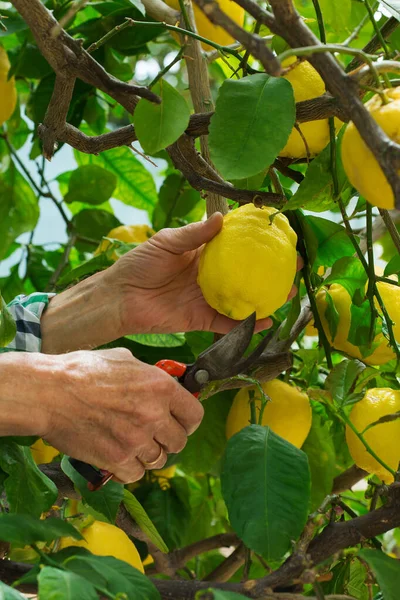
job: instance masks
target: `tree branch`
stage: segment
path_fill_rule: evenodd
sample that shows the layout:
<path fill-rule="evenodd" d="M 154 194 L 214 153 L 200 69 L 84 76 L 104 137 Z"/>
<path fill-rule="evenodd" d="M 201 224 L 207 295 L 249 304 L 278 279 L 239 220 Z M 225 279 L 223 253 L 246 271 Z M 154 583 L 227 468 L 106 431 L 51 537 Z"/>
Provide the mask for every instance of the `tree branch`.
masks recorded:
<path fill-rule="evenodd" d="M 188 75 L 189 85 L 189 89 L 194 109 L 196 113 L 207 113 L 214 108 L 209 79 L 208 68 L 207 62 L 203 54 L 200 41 L 190 37 L 186 39 L 185 60 Z M 208 216 L 218 211 L 225 215 L 228 211 L 228 204 L 225 198 L 221 195 L 215 192 L 209 190 L 206 200 L 206 208 Z M 203 134 L 200 138 L 201 153 L 205 163 L 213 167 L 211 160 L 208 142 L 208 138 Z M 194 32 L 196 29 L 192 4 L 190 0 L 184 0 L 188 19 L 191 28 Z"/>
<path fill-rule="evenodd" d="M 238 25 L 226 14 L 221 10 L 218 3 L 213 0 L 195 0 L 195 2 L 213 24 L 223 27 L 231 36 L 242 44 L 254 57 L 258 59 L 263 66 L 266 72 L 274 76 L 280 76 L 282 69 L 279 61 L 267 45 L 262 37 L 256 34 L 251 34 Z"/>
<path fill-rule="evenodd" d="M 309 60 L 324 80 L 328 90 L 338 99 L 346 112 L 357 128 L 363 140 L 373 153 L 392 188 L 396 204 L 400 209 L 400 179 L 398 175 L 398 170 L 400 166 L 400 146 L 388 137 L 378 125 L 364 106 L 358 94 L 358 85 L 345 72 L 341 66 L 331 54 L 327 53 L 322 54 L 316 53 L 309 57 Z M 272 31 L 284 38 L 292 48 L 320 45 L 319 41 L 305 24 L 295 9 L 291 0 L 271 0 L 270 4 L 273 8 L 275 19 L 271 27 Z M 237 0 L 238 4 L 253 5 L 250 14 L 257 13 L 261 10 L 253 0 Z"/>
<path fill-rule="evenodd" d="M 138 86 L 125 83 L 108 74 L 104 69 L 82 46 L 79 41 L 74 39 L 62 29 L 56 38 L 51 33 L 58 27 L 58 23 L 44 5 L 38 0 L 12 0 L 12 3 L 30 28 L 40 50 L 57 75 L 61 75 L 68 79 L 76 77 L 97 88 L 111 96 L 131 113 L 132 113 L 137 103 L 137 96 L 141 96 L 153 102 L 160 103 L 159 97 L 145 87 Z"/>
<path fill-rule="evenodd" d="M 334 479 L 332 493 L 335 494 L 339 494 L 350 489 L 354 485 L 359 481 L 368 475 L 368 473 L 354 464 L 345 471 L 339 475 Z"/>

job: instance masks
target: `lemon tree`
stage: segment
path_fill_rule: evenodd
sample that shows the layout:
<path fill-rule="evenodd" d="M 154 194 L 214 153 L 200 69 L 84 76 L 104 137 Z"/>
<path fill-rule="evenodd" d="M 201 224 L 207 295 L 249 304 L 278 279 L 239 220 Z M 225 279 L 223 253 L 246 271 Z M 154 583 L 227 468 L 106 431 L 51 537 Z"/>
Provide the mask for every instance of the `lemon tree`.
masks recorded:
<path fill-rule="evenodd" d="M 265 349 L 252 370 L 207 384 L 199 398 L 204 407 L 204 420 L 179 454 L 169 456 L 167 465 L 126 486 L 113 481 L 94 493 L 59 450 L 38 437 L 0 436 L 0 597 L 22 600 L 27 589 L 43 600 L 107 599 L 174 600 L 260 598 L 397 600 L 400 581 L 399 463 L 400 459 L 400 263 L 399 6 L 394 0 L 271 0 L 267 3 L 195 0 L 193 4 L 176 0 L 13 0 L 0 3 L 0 368 L 22 326 L 8 310 L 15 297 L 37 291 L 60 292 L 111 266 L 128 252 L 140 252 L 156 232 L 200 221 L 217 210 L 224 214 L 222 230 L 201 250 L 196 291 L 218 314 L 238 322 L 256 311 L 259 322 L 247 354 L 264 341 Z M 208 331 L 158 333 L 158 314 L 149 305 L 153 333 L 129 335 L 115 342 L 149 365 L 166 358 L 190 364 L 217 339 Z"/>

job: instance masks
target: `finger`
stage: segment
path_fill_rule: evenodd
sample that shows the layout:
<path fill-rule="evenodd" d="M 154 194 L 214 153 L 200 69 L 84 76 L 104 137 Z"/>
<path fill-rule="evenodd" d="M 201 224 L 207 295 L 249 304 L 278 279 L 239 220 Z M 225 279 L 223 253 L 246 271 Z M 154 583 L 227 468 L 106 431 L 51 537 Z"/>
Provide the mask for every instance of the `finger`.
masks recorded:
<path fill-rule="evenodd" d="M 224 334 L 228 333 L 235 327 L 239 324 L 239 321 L 234 320 L 218 313 L 217 312 L 211 324 L 210 331 L 217 333 Z M 268 317 L 268 318 L 258 320 L 257 322 L 255 331 L 261 331 L 269 328 L 273 325 L 272 319 Z"/>
<path fill-rule="evenodd" d="M 165 464 L 167 460 L 167 456 L 166 452 L 162 446 L 155 441 L 149 447 L 140 454 L 139 453 L 137 457 L 140 462 L 146 470 L 157 469 L 162 468 Z"/>
<path fill-rule="evenodd" d="M 133 458 L 128 462 L 130 463 L 123 466 L 118 466 L 113 470 L 114 474 L 114 480 L 124 484 L 132 483 L 139 480 L 143 477 L 145 473 L 145 469 L 137 458 Z"/>
<path fill-rule="evenodd" d="M 299 255 L 297 255 L 297 271 L 301 270 L 304 266 L 304 262 L 303 258 Z"/>
<path fill-rule="evenodd" d="M 161 446 L 163 447 L 166 452 L 175 454 L 180 452 L 185 447 L 187 440 L 187 432 L 185 428 L 171 415 L 167 422 L 164 422 L 157 430 L 154 434 L 155 441 Z"/>
<path fill-rule="evenodd" d="M 257 333 L 268 329 L 272 327 L 273 323 L 272 319 L 268 317 L 269 318 L 261 319 L 256 323 L 255 330 L 254 332 Z"/>
<path fill-rule="evenodd" d="M 297 295 L 298 289 L 296 285 L 293 285 L 289 293 L 288 297 L 288 301 L 290 300 Z"/>
<path fill-rule="evenodd" d="M 181 387 L 183 393 L 175 394 L 171 400 L 170 405 L 170 411 L 172 415 L 183 429 L 187 435 L 191 435 L 199 426 L 204 415 L 204 409 L 198 400 L 188 392 Z M 168 447 L 163 441 L 159 439 L 157 431 L 156 439 L 160 441 L 165 448 L 171 448 L 171 444 L 174 444 L 173 436 L 169 436 L 169 442 Z M 174 452 L 174 450 L 166 450 L 170 452 Z M 171 428 L 173 425 L 171 422 L 170 424 Z"/>
<path fill-rule="evenodd" d="M 195 250 L 211 240 L 221 229 L 223 221 L 223 217 L 221 213 L 214 213 L 210 218 L 203 222 L 196 222 L 180 228 L 170 229 L 164 229 L 151 238 L 151 242 L 159 247 L 172 253 L 179 255 L 191 250 Z"/>

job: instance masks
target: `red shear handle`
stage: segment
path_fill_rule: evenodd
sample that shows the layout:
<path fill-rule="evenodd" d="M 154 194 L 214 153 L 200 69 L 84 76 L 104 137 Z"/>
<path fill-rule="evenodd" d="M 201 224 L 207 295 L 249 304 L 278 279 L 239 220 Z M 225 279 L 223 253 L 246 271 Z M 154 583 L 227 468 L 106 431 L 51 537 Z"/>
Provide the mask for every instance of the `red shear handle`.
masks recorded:
<path fill-rule="evenodd" d="M 187 368 L 186 364 L 182 363 L 172 360 L 168 359 L 164 359 L 157 362 L 155 365 L 169 374 L 169 375 L 180 378 L 185 374 Z"/>
<path fill-rule="evenodd" d="M 187 369 L 187 365 L 183 363 L 176 361 L 168 359 L 164 359 L 159 361 L 154 365 L 163 370 L 170 375 L 179 379 L 183 377 Z M 199 392 L 196 392 L 192 395 L 197 398 L 199 396 Z"/>

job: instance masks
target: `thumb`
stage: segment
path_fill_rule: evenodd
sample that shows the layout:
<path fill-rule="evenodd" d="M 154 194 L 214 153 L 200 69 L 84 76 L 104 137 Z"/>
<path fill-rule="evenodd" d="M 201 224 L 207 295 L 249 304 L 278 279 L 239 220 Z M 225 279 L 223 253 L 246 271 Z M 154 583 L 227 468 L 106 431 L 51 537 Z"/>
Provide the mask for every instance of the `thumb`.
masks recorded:
<path fill-rule="evenodd" d="M 195 250 L 211 240 L 222 228 L 223 220 L 223 215 L 218 212 L 213 214 L 210 218 L 203 222 L 196 222 L 180 228 L 170 229 L 166 229 L 160 232 L 153 237 L 154 242 L 158 236 L 159 245 L 164 249 L 174 254 L 182 254 L 188 251 Z"/>

